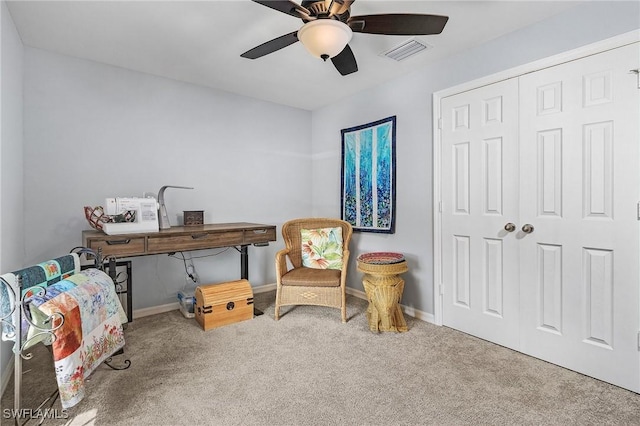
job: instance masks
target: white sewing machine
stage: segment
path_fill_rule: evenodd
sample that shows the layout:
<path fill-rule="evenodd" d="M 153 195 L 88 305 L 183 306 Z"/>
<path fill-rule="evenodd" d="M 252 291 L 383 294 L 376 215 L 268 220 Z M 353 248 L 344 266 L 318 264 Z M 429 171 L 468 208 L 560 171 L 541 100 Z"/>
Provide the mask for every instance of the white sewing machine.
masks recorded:
<path fill-rule="evenodd" d="M 115 215 L 122 214 L 128 211 L 135 211 L 135 222 L 108 223 L 104 223 L 102 228 L 105 233 L 109 235 L 117 235 L 142 232 L 150 232 L 159 231 L 158 210 L 158 204 L 155 198 L 150 197 L 146 198 L 128 197 L 118 197 L 114 198 L 106 198 L 104 208 L 105 215 Z"/>

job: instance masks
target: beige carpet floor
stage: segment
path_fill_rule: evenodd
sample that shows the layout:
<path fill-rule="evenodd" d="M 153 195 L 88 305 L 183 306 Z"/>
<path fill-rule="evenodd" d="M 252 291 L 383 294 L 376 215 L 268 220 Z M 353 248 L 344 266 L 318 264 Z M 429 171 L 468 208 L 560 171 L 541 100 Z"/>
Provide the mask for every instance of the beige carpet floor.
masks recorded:
<path fill-rule="evenodd" d="M 253 319 L 205 332 L 192 320 L 184 318 L 178 311 L 137 319 L 126 330 L 126 355 L 133 364 L 128 370 L 116 372 L 102 365 L 90 378 L 85 400 L 68 411 L 68 418 L 46 422 L 53 425 L 389 425 L 640 425 L 640 395 L 619 388 L 444 327 L 439 327 L 408 317 L 409 332 L 371 334 L 366 319 L 366 302 L 353 297 L 348 298 L 348 323 L 341 324 L 339 310 L 319 307 L 286 307 L 279 322 L 273 318 L 274 292 L 256 294 L 256 306 L 266 313 Z M 25 406 L 32 406 L 56 388 L 48 349 L 39 344 L 33 360 L 25 362 L 24 386 Z M 11 382 L 2 399 L 3 410 L 13 405 Z M 53 408 L 62 409 L 57 401 Z M 12 424 L 4 418 L 1 424 Z"/>

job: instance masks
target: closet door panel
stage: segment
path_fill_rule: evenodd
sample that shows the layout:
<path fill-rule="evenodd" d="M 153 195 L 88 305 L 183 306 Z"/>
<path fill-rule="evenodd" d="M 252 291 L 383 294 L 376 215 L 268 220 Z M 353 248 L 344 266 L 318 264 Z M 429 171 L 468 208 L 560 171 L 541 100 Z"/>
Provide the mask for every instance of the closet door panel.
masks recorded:
<path fill-rule="evenodd" d="M 521 348 L 523 352 L 629 389 L 640 391 L 640 358 L 638 350 L 639 310 L 639 232 L 637 203 L 640 198 L 640 135 L 638 123 L 640 99 L 636 76 L 628 72 L 640 66 L 638 43 L 522 76 L 520 80 L 520 223 L 533 225 L 533 233 L 520 232 Z"/>
<path fill-rule="evenodd" d="M 517 80 L 510 80 L 442 99 L 443 120 L 442 170 L 443 216 L 442 238 L 443 252 L 443 294 L 444 298 L 443 319 L 445 325 L 517 349 L 519 328 L 518 257 L 517 242 L 513 234 L 504 229 L 506 224 L 517 220 L 518 199 L 517 98 Z"/>

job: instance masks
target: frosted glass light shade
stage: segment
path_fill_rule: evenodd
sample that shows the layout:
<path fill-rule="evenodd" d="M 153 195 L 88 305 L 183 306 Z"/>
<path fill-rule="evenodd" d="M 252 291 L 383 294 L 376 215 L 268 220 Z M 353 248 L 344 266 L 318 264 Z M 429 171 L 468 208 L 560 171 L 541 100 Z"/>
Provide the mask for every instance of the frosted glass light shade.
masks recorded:
<path fill-rule="evenodd" d="M 306 23 L 298 32 L 297 37 L 309 52 L 316 57 L 325 59 L 334 57 L 341 52 L 352 38 L 352 31 L 349 26 L 342 22 L 330 19 L 320 19 Z"/>

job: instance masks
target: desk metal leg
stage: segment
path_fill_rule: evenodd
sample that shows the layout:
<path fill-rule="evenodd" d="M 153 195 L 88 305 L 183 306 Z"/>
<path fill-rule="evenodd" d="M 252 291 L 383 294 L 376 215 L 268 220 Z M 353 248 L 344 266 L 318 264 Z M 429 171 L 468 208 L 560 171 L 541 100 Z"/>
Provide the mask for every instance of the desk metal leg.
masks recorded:
<path fill-rule="evenodd" d="M 246 245 L 242 245 L 240 250 L 241 260 L 241 279 L 247 279 L 248 281 L 248 246 Z"/>
<path fill-rule="evenodd" d="M 241 261 L 241 279 L 248 279 L 248 258 L 249 260 L 248 251 L 248 245 L 242 245 L 240 249 Z M 263 312 L 256 308 L 254 303 L 254 316 L 258 316 L 263 315 Z"/>

